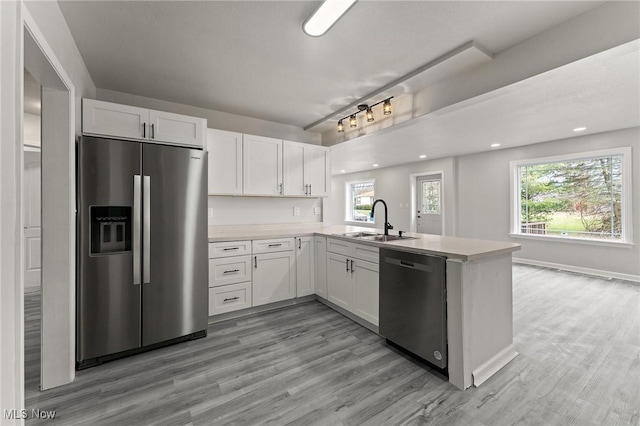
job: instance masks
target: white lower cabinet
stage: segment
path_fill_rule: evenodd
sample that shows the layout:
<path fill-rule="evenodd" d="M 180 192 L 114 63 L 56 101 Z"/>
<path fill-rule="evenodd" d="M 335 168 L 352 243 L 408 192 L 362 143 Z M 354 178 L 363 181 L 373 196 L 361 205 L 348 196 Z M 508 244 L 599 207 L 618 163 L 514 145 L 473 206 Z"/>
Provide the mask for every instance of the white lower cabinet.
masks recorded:
<path fill-rule="evenodd" d="M 253 256 L 253 306 L 257 306 L 280 301 L 291 299 L 296 297 L 296 284 L 295 253 L 292 251 L 284 251 L 282 252 L 258 254 Z"/>
<path fill-rule="evenodd" d="M 244 283 L 231 284 L 209 288 L 209 316 L 230 312 L 251 307 L 252 297 L 252 286 L 251 282 L 242 282 Z"/>
<path fill-rule="evenodd" d="M 378 248 L 339 240 L 327 239 L 327 286 L 328 300 L 337 305 L 362 318 L 372 324 L 377 326 L 379 322 L 379 269 Z"/>
<path fill-rule="evenodd" d="M 314 280 L 315 294 L 325 299 L 327 298 L 327 260 L 326 237 L 315 236 L 314 239 L 315 274 Z"/>
<path fill-rule="evenodd" d="M 315 293 L 315 266 L 313 237 L 298 237 L 295 239 L 296 249 L 296 258 L 295 262 L 296 266 L 296 285 L 297 289 L 296 293 L 296 297 L 301 297 L 311 295 Z"/>

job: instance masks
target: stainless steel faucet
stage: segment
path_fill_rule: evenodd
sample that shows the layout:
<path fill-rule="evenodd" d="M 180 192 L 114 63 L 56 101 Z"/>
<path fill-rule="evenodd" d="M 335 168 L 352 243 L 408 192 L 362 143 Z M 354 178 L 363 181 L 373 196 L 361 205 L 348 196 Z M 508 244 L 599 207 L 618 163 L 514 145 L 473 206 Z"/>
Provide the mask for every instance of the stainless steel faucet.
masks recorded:
<path fill-rule="evenodd" d="M 389 235 L 388 232 L 391 229 L 393 229 L 393 227 L 388 221 L 388 210 L 387 205 L 385 201 L 381 199 L 377 199 L 373 204 L 371 209 L 370 218 L 373 219 L 374 217 L 374 213 L 376 204 L 380 202 L 384 205 L 384 235 L 387 236 Z"/>

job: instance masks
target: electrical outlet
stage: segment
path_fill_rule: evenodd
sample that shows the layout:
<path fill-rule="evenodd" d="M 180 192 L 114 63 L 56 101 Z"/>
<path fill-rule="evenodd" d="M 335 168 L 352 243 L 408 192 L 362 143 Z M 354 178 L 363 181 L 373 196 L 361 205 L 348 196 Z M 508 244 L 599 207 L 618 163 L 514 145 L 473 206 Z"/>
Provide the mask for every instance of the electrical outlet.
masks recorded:
<path fill-rule="evenodd" d="M 296 206 L 294 206 L 293 211 L 293 215 L 295 216 L 299 216 L 300 214 L 300 207 Z"/>
<path fill-rule="evenodd" d="M 211 218 L 214 216 L 214 209 L 212 208 L 208 208 L 208 217 Z"/>

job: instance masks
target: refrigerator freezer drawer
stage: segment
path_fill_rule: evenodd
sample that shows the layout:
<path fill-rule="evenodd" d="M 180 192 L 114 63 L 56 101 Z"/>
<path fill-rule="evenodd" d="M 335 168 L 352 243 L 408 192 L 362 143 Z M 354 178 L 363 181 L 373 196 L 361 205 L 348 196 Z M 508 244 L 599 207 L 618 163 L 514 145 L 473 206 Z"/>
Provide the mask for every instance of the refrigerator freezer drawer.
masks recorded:
<path fill-rule="evenodd" d="M 237 256 L 213 259 L 209 259 L 209 287 L 215 287 L 230 284 L 248 281 L 251 281 L 251 258 L 250 254 L 245 256 Z"/>
<path fill-rule="evenodd" d="M 230 312 L 251 307 L 252 294 L 252 286 L 251 282 L 244 282 L 242 283 L 232 284 L 216 287 L 209 288 L 209 316 Z"/>

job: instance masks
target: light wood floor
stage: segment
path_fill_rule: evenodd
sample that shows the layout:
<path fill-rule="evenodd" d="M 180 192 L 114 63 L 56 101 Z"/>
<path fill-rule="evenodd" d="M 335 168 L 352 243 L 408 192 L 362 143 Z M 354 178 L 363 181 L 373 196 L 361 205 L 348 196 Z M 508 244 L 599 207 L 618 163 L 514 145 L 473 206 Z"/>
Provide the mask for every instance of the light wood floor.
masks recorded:
<path fill-rule="evenodd" d="M 38 392 L 39 358 L 39 294 L 25 296 L 26 330 L 26 409 L 56 410 L 55 420 L 41 423 L 104 425 L 170 424 L 174 425 L 337 424 L 396 425 L 637 425 L 640 421 L 640 284 L 595 278 L 540 268 L 515 265 L 514 270 L 514 340 L 520 355 L 480 387 L 460 392 L 439 375 L 387 345 L 383 339 L 319 303 L 314 302 L 212 325 L 206 338 L 123 359 L 79 372 L 74 383 L 44 392 Z M 41 422 L 30 418 L 27 425 Z"/>

